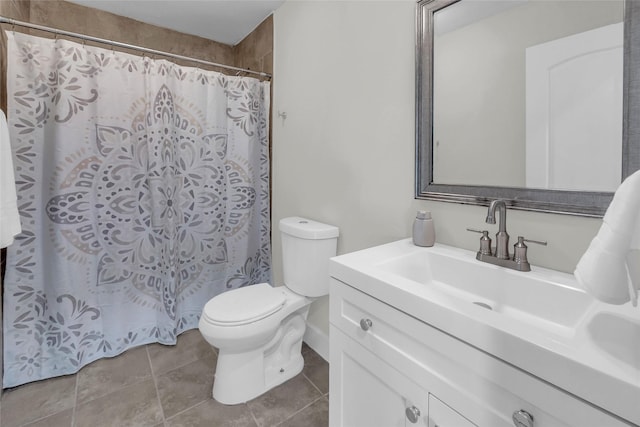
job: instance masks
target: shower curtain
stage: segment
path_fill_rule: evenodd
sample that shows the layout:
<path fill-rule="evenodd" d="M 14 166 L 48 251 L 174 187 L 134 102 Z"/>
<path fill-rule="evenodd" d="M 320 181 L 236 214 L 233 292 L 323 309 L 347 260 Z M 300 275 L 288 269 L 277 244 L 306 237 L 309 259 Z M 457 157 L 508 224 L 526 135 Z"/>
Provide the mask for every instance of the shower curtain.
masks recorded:
<path fill-rule="evenodd" d="M 8 251 L 4 291 L 4 388 L 73 372 L 98 358 L 114 356 L 131 347 L 153 342 L 174 344 L 179 333 L 196 327 L 204 303 L 215 295 L 230 289 L 271 280 L 268 142 L 269 84 L 252 78 L 236 77 L 70 42 L 8 32 L 8 113 L 22 231 Z"/>

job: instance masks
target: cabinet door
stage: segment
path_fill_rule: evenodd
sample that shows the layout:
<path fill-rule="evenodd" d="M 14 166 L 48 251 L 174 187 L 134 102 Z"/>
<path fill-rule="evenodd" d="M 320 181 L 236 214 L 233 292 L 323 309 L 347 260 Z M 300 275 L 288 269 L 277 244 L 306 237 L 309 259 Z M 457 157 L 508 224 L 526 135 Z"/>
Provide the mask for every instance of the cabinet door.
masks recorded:
<path fill-rule="evenodd" d="M 428 393 L 391 366 L 374 355 L 368 350 L 332 326 L 330 334 L 331 338 L 330 390 L 330 426 L 335 427 L 399 427 L 412 426 L 427 427 Z"/>
<path fill-rule="evenodd" d="M 460 414 L 431 394 L 429 396 L 429 414 L 428 427 L 478 427 Z"/>

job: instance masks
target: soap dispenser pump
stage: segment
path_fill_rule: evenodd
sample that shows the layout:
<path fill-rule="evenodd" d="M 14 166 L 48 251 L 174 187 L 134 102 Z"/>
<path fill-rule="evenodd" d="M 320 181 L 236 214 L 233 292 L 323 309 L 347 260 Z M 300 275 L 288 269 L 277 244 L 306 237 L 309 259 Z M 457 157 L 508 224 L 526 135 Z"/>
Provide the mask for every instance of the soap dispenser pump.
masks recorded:
<path fill-rule="evenodd" d="M 435 241 L 435 230 L 433 220 L 429 211 L 418 211 L 413 225 L 413 243 L 418 246 L 430 247 L 434 245 Z"/>

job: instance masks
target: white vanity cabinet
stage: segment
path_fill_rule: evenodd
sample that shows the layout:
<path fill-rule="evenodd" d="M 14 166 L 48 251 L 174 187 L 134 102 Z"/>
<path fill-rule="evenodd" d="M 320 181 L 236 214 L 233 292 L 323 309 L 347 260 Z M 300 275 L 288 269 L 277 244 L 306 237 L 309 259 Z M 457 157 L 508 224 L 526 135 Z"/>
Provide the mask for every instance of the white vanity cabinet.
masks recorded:
<path fill-rule="evenodd" d="M 466 419 L 460 414 L 431 394 L 429 397 L 429 412 L 428 416 L 429 422 L 429 427 L 445 427 L 449 426 L 466 427 L 472 427 L 476 425 Z"/>
<path fill-rule="evenodd" d="M 520 418 L 532 415 L 534 427 L 548 427 L 571 426 L 616 427 L 629 425 L 589 404 L 551 385 L 460 340 L 341 281 L 331 278 L 330 295 L 330 427 L 381 427 L 394 426 L 455 427 L 498 427 L 515 425 L 512 416 L 520 410 Z M 527 427 L 525 417 L 521 427 Z"/>
<path fill-rule="evenodd" d="M 331 419 L 330 425 L 357 426 L 391 426 L 396 427 L 413 425 L 423 427 L 427 427 L 428 395 L 426 391 L 390 365 L 386 363 L 369 351 L 362 349 L 356 342 L 334 327 L 331 331 L 332 348 L 339 352 L 331 355 L 331 361 L 337 356 L 340 361 L 332 372 L 331 382 L 337 377 L 341 387 L 337 393 L 343 397 L 340 413 L 334 413 L 339 419 Z"/>

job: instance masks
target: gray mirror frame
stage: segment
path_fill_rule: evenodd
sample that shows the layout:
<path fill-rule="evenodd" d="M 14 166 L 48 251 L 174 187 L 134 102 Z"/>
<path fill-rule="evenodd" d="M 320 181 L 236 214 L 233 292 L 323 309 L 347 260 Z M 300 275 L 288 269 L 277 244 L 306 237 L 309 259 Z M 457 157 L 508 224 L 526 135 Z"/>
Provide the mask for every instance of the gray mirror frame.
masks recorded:
<path fill-rule="evenodd" d="M 416 163 L 415 198 L 455 203 L 488 206 L 493 199 L 505 199 L 509 207 L 514 209 L 595 217 L 603 216 L 613 196 L 612 192 L 597 192 L 550 190 L 489 186 L 437 184 L 433 182 L 433 152 L 432 148 L 433 130 L 432 126 L 433 96 L 433 14 L 437 11 L 461 0 L 421 0 L 417 6 L 416 73 Z M 640 0 L 626 0 L 624 16 L 623 113 L 622 180 L 640 168 Z"/>

